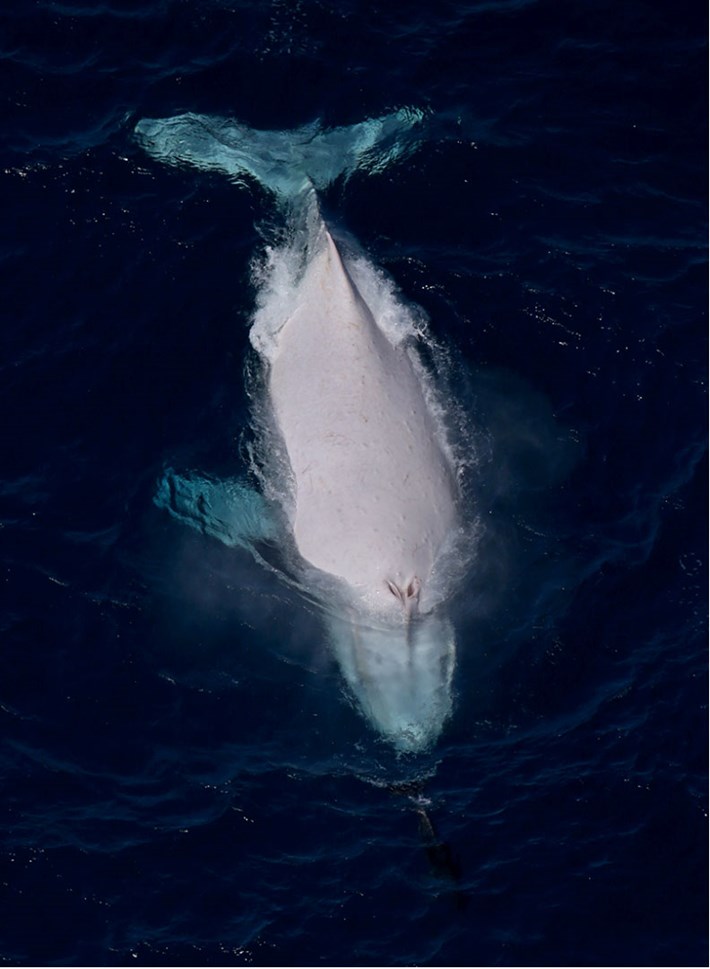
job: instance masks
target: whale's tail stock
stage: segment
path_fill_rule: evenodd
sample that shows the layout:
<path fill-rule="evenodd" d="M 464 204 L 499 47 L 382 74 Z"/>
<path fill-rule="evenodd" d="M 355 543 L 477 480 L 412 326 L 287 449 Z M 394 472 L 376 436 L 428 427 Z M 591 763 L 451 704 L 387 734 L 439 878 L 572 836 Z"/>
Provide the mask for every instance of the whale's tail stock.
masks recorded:
<path fill-rule="evenodd" d="M 254 178 L 282 204 L 289 204 L 308 188 L 321 190 L 341 176 L 348 177 L 358 170 L 377 172 L 414 151 L 423 139 L 425 113 L 418 109 L 404 108 L 384 116 L 337 128 L 326 128 L 315 122 L 290 130 L 257 130 L 227 118 L 190 113 L 163 119 L 142 119 L 135 125 L 135 136 L 141 147 L 158 160 L 174 166 L 189 165 L 202 170 L 222 172 L 237 183 Z"/>

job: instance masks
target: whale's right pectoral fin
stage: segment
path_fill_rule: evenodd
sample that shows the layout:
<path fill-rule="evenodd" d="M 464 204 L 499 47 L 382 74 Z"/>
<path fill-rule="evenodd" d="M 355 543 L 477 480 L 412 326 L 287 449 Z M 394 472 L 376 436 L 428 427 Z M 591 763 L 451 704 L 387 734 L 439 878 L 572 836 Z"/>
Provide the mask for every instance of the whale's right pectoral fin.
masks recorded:
<path fill-rule="evenodd" d="M 267 503 L 261 494 L 237 479 L 218 480 L 192 473 L 178 475 L 171 469 L 167 469 L 159 481 L 154 500 L 156 506 L 169 512 L 172 517 L 220 541 L 230 547 L 243 547 L 253 552 L 255 543 L 274 540 L 278 533 L 277 523 Z"/>

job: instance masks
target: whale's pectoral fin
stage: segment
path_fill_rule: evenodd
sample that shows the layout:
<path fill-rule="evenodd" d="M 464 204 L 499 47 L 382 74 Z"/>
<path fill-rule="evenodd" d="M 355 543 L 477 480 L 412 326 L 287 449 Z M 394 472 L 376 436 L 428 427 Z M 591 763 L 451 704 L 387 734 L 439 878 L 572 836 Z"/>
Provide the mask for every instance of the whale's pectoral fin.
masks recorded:
<path fill-rule="evenodd" d="M 169 512 L 172 517 L 232 547 L 239 546 L 253 551 L 254 542 L 274 540 L 277 535 L 277 525 L 267 503 L 260 494 L 237 479 L 218 480 L 192 473 L 178 475 L 171 469 L 167 469 L 159 481 L 154 500 L 156 506 Z"/>

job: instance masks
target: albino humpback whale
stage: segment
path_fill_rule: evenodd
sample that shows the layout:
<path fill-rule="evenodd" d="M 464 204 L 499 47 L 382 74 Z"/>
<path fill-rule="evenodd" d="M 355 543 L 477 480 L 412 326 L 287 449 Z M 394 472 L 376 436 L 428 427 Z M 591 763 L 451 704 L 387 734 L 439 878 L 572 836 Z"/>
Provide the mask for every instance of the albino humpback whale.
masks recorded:
<path fill-rule="evenodd" d="M 442 555 L 452 547 L 460 522 L 456 472 L 430 401 L 424 370 L 406 343 L 378 319 L 356 278 L 356 259 L 337 243 L 321 216 L 315 191 L 360 167 L 377 170 L 414 147 L 419 114 L 404 111 L 348 128 L 323 131 L 314 126 L 293 132 L 259 132 L 225 120 L 193 115 L 139 122 L 135 131 L 140 144 L 155 157 L 173 164 L 188 163 L 236 177 L 251 176 L 274 195 L 290 227 L 291 241 L 282 250 L 296 265 L 274 311 L 269 313 L 269 286 L 264 288 L 251 337 L 262 358 L 272 440 L 286 451 L 290 481 L 282 506 L 301 564 L 302 581 L 325 605 L 325 621 L 344 677 L 373 726 L 400 750 L 421 750 L 437 738 L 450 711 L 454 645 L 450 623 L 437 607 L 447 591 L 439 573 Z M 206 479 L 166 473 L 155 501 L 174 514 L 231 544 L 248 545 L 266 531 L 272 540 L 277 530 L 264 502 L 239 483 L 217 484 Z M 279 489 L 266 481 L 267 498 L 279 497 Z"/>

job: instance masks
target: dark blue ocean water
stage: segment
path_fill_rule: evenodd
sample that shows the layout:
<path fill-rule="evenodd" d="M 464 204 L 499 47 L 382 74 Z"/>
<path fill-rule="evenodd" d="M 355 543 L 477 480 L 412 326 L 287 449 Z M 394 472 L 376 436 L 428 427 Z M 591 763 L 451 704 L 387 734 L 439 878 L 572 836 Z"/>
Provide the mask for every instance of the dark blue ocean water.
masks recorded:
<path fill-rule="evenodd" d="M 303 0 L 4 0 L 0 30 L 2 371 L 0 753 L 0 959 L 15 965 L 707 965 L 706 23 L 702 4 L 645 0 L 442 0 L 438 4 Z M 438 122 L 417 153 L 384 172 L 334 184 L 323 199 L 329 214 L 394 278 L 404 298 L 423 307 L 452 360 L 451 385 L 476 428 L 478 513 L 488 524 L 474 567 L 452 605 L 458 644 L 454 712 L 434 750 L 417 757 L 396 757 L 351 704 L 314 613 L 248 556 L 181 527 L 152 505 L 156 481 L 166 465 L 240 473 L 248 410 L 243 378 L 255 294 L 251 266 L 272 213 L 263 191 L 209 174 L 163 168 L 139 151 L 131 135 L 136 120 L 188 111 L 221 114 L 260 128 L 350 124 L 403 106 L 426 108 Z M 392 787 L 409 781 L 421 784 L 441 848 L 434 850 L 409 798 Z"/>

